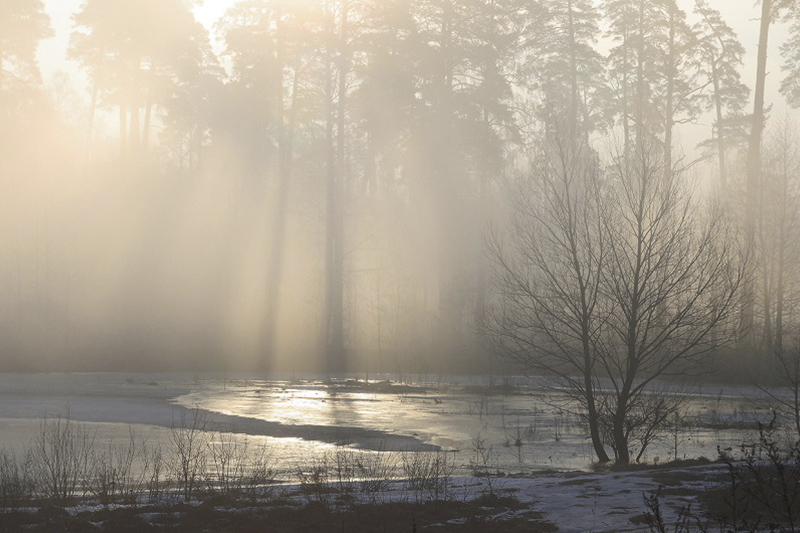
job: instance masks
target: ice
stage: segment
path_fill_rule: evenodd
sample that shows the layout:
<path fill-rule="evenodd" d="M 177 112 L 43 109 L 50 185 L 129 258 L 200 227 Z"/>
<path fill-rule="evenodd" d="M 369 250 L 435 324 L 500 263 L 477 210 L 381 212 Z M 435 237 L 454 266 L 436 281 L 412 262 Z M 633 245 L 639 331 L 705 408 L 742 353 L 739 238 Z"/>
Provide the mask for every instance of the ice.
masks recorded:
<path fill-rule="evenodd" d="M 91 428 L 98 444 L 127 441 L 132 431 L 139 438 L 169 444 L 172 429 L 182 417 L 202 416 L 207 430 L 219 431 L 266 446 L 287 491 L 297 482 L 296 471 L 342 446 L 357 454 L 393 453 L 403 450 L 443 450 L 456 467 L 454 482 L 475 496 L 489 483 L 499 492 L 513 494 L 559 526 L 559 531 L 638 531 L 643 529 L 629 520 L 646 512 L 642 494 L 658 490 L 657 477 L 650 472 L 589 473 L 593 457 L 583 424 L 560 403 L 558 408 L 550 394 L 539 388 L 509 390 L 501 394 L 480 393 L 463 383 L 418 387 L 391 387 L 257 379 L 251 377 L 180 374 L 0 374 L 0 448 L 25 449 L 40 426 L 42 417 L 66 416 Z M 717 391 L 696 395 L 688 406 L 701 419 L 751 421 L 769 414 L 753 407 L 751 398 L 757 391 L 738 389 L 723 393 Z M 716 446 L 735 448 L 754 438 L 754 430 L 735 425 L 729 429 L 685 428 L 679 447 L 680 455 L 716 457 Z M 686 486 L 697 492 L 704 488 L 702 476 L 715 477 L 722 466 L 697 467 Z M 654 445 L 646 458 L 665 462 L 673 452 L 667 437 Z M 667 495 L 663 503 L 669 518 L 693 499 Z M 407 497 L 401 490 L 387 493 L 382 501 Z"/>

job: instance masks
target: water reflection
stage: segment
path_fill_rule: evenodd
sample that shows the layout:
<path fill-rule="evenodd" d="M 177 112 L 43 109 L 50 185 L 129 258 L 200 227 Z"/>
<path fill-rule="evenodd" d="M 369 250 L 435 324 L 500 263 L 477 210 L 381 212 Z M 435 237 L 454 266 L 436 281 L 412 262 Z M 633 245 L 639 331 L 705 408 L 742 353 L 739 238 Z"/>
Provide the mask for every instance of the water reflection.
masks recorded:
<path fill-rule="evenodd" d="M 420 450 L 437 446 L 453 453 L 461 473 L 469 474 L 478 454 L 477 443 L 490 452 L 490 464 L 505 472 L 522 472 L 549 469 L 588 469 L 594 457 L 584 423 L 567 409 L 554 408 L 552 395 L 540 387 L 517 387 L 502 394 L 489 394 L 483 389 L 463 384 L 410 386 L 384 383 L 336 383 L 241 379 L 230 380 L 174 375 L 0 375 L 0 426 L 6 446 L 29 442 L 42 416 L 69 416 L 99 429 L 98 438 L 126 442 L 131 427 L 148 440 L 168 443 L 177 409 L 172 402 L 189 409 L 198 407 L 213 420 L 213 429 L 268 446 L 280 468 L 292 472 L 295 466 L 336 449 L 335 444 L 344 442 L 368 455 L 378 450 Z M 716 457 L 716 447 L 738 449 L 742 443 L 756 440 L 754 418 L 769 419 L 769 411 L 757 408 L 757 390 L 742 388 L 729 391 L 716 390 L 696 394 L 686 407 L 686 424 L 681 425 L 678 434 L 666 434 L 649 448 L 645 459 L 666 461 L 678 453 L 679 457 Z"/>
<path fill-rule="evenodd" d="M 284 382 L 239 382 L 224 387 L 210 382 L 179 400 L 185 405 L 195 405 L 213 412 L 243 416 L 289 425 L 313 425 L 328 428 L 326 442 L 355 442 L 343 434 L 349 427 L 384 431 L 388 434 L 410 437 L 454 452 L 459 465 L 468 472 L 481 450 L 489 450 L 491 464 L 500 470 L 513 472 L 549 469 L 587 469 L 594 457 L 583 421 L 568 409 L 555 408 L 550 395 L 528 390 L 505 394 L 479 394 L 463 387 L 398 388 L 396 392 L 390 389 L 378 391 L 362 384 L 357 386 L 330 385 L 322 382 L 290 383 Z M 715 458 L 717 445 L 735 447 L 752 436 L 744 429 L 722 431 L 687 427 L 679 449 L 680 456 Z M 663 441 L 654 443 L 645 458 L 665 460 L 675 453 L 667 437 Z M 698 414 L 707 401 L 699 396 L 694 403 Z M 736 410 L 738 405 L 732 400 L 718 409 Z"/>

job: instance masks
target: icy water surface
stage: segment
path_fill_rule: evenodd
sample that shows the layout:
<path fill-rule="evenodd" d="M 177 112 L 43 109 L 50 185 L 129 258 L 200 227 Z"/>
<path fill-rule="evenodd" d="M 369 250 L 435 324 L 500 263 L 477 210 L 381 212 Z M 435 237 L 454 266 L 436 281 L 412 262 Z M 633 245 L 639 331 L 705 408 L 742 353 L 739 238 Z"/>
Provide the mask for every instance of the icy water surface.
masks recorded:
<path fill-rule="evenodd" d="M 225 432 L 256 447 L 267 446 L 275 464 L 287 473 L 343 447 L 366 454 L 443 450 L 463 474 L 486 469 L 508 473 L 523 473 L 545 470 L 586 470 L 594 459 L 584 423 L 570 411 L 563 393 L 517 380 L 513 387 L 488 389 L 483 379 L 462 377 L 431 383 L 424 380 L 409 384 L 344 380 L 330 384 L 315 380 L 255 379 L 249 376 L 174 374 L 69 374 L 7 375 L 0 375 L 0 447 L 22 449 L 35 433 L 43 416 L 69 416 L 94 428 L 99 442 L 125 441 L 131 432 L 151 442 L 169 442 L 171 427 L 195 415 L 204 417 L 206 429 Z M 677 441 L 678 457 L 716 457 L 718 446 L 735 448 L 754 439 L 753 420 L 770 416 L 756 404 L 757 390 L 715 388 L 697 391 L 684 410 L 686 422 L 677 433 L 667 433 L 650 447 L 645 459 L 665 461 L 673 457 Z"/>
<path fill-rule="evenodd" d="M 318 381 L 274 381 L 252 380 L 206 381 L 176 400 L 182 405 L 217 413 L 294 427 L 310 426 L 327 429 L 335 437 L 326 439 L 326 445 L 338 442 L 349 447 L 374 450 L 418 449 L 415 444 L 430 445 L 453 454 L 454 461 L 466 471 L 488 468 L 513 473 L 547 470 L 586 470 L 594 458 L 585 423 L 571 409 L 565 395 L 548 388 L 526 385 L 520 380 L 517 386 L 491 389 L 476 385 L 476 378 L 452 378 L 447 382 L 404 384 L 374 381 L 368 384 L 352 380 L 331 385 Z M 684 418 L 677 432 L 666 433 L 649 447 L 643 460 L 664 461 L 674 458 L 677 447 L 678 458 L 716 457 L 718 448 L 734 448 L 755 438 L 754 421 L 769 419 L 769 411 L 759 407 L 755 399 L 758 391 L 714 389 L 697 391 L 684 409 Z M 378 430 L 384 437 L 369 442 L 347 437 L 351 428 Z M 398 436 L 413 437 L 414 441 L 399 447 L 392 440 Z"/>

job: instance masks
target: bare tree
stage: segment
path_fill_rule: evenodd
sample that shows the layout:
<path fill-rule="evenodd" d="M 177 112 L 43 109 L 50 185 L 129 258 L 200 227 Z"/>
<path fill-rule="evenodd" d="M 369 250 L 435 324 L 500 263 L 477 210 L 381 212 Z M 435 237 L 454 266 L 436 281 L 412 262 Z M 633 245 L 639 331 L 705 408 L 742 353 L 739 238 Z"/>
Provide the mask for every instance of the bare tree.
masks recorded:
<path fill-rule="evenodd" d="M 733 319 L 738 307 L 738 292 L 744 278 L 746 258 L 738 255 L 736 235 L 718 207 L 710 205 L 706 209 L 694 198 L 683 174 L 663 172 L 663 155 L 656 143 L 641 143 L 636 151 L 614 158 L 609 173 L 610 200 L 601 212 L 606 235 L 607 263 L 603 269 L 602 290 L 607 319 L 603 324 L 601 363 L 613 390 L 610 416 L 613 443 L 618 463 L 629 463 L 631 458 L 630 423 L 631 410 L 648 393 L 647 388 L 655 379 L 686 371 L 696 356 L 716 350 L 733 338 Z"/>
<path fill-rule="evenodd" d="M 634 446 L 638 451 L 637 460 L 678 406 L 669 389 L 653 381 L 687 371 L 697 356 L 718 349 L 733 338 L 735 313 L 738 309 L 738 291 L 744 276 L 744 259 L 738 254 L 736 235 L 718 207 L 697 202 L 683 174 L 663 171 L 663 151 L 657 143 L 641 142 L 638 148 L 614 158 L 607 174 L 601 176 L 598 162 L 587 146 L 574 141 L 570 134 L 551 127 L 534 178 L 520 185 L 505 247 L 503 241 L 495 237 L 492 251 L 497 273 L 498 303 L 487 327 L 501 352 L 536 373 L 554 376 L 572 398 L 580 402 L 589 425 L 593 445 L 599 461 L 608 461 L 605 445 L 610 445 L 619 463 L 630 463 Z"/>
<path fill-rule="evenodd" d="M 577 141 L 570 127 L 560 129 L 557 122 L 552 126 L 544 152 L 539 159 L 534 179 L 521 181 L 518 185 L 514 214 L 508 232 L 508 249 L 500 238 L 494 238 L 490 247 L 490 255 L 494 261 L 499 300 L 485 325 L 501 352 L 535 372 L 556 376 L 573 398 L 584 408 L 595 453 L 601 463 L 609 460 L 602 441 L 597 393 L 598 386 L 596 367 L 598 356 L 597 346 L 604 318 L 600 304 L 602 272 L 605 265 L 605 238 L 599 222 L 601 214 L 598 160 L 587 144 Z"/>

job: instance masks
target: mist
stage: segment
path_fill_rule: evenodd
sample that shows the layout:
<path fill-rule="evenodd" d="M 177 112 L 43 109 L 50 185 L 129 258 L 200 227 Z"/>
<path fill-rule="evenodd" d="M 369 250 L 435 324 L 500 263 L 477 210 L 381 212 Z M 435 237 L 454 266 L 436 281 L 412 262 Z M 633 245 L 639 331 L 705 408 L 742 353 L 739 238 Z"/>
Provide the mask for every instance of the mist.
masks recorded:
<path fill-rule="evenodd" d="M 761 530 L 792 530 L 800 520 L 800 128 L 800 0 L 0 0 L 0 483 L 0 531 L 256 530 L 266 523 L 279 530 L 405 531 L 618 531 Z"/>
<path fill-rule="evenodd" d="M 559 29 L 565 13 L 558 2 L 440 3 L 405 1 L 359 2 L 229 2 L 193 6 L 190 2 L 85 2 L 71 6 L 31 1 L 19 3 L 2 48 L 0 170 L 6 193 L 0 200 L 0 369 L 41 371 L 239 369 L 371 373 L 500 372 L 507 362 L 486 328 L 503 304 L 491 242 L 509 241 L 520 182 L 537 178 L 559 115 L 587 139 L 601 169 L 609 169 L 622 145 L 636 146 L 645 130 L 670 150 L 662 164 L 696 182 L 697 202 L 728 196 L 745 181 L 743 153 L 752 98 L 746 84 L 755 76 L 752 53 L 713 58 L 727 63 L 717 109 L 711 76 L 699 7 L 683 1 L 675 5 L 679 31 L 687 33 L 674 62 L 680 70 L 668 71 L 654 49 L 639 106 L 650 106 L 644 114 L 620 98 L 628 64 L 620 58 L 614 7 L 583 1 L 574 13 L 581 25 L 570 46 Z M 665 72 L 670 72 L 675 105 L 665 109 Z M 716 111 L 725 117 L 727 138 L 719 142 Z M 657 20 L 649 31 L 655 39 L 665 37 Z M 579 62 L 571 77 L 564 53 Z M 763 331 L 763 318 L 776 310 L 753 312 Z M 773 43 L 768 61 L 775 65 L 780 55 Z M 777 82 L 771 79 L 767 93 L 777 98 Z M 794 318 L 788 306 L 780 319 L 788 323 Z M 790 26 L 778 26 L 780 40 Z"/>

